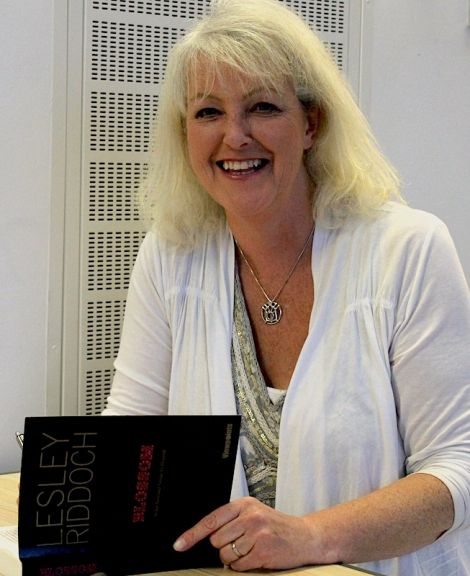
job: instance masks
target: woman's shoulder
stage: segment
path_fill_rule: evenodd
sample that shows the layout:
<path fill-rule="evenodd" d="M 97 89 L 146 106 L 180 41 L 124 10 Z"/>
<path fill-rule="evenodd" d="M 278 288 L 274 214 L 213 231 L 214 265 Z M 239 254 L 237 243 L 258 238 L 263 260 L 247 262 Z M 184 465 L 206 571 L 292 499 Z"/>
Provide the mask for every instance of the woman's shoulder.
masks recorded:
<path fill-rule="evenodd" d="M 362 217 L 349 222 L 345 227 L 346 236 L 351 236 L 359 240 L 363 240 L 373 244 L 379 243 L 399 247 L 411 243 L 419 244 L 435 236 L 448 235 L 447 227 L 442 220 L 433 214 L 401 203 L 390 201 L 377 210 L 373 216 L 366 218 Z"/>
<path fill-rule="evenodd" d="M 429 212 L 419 209 L 411 207 L 406 204 L 391 201 L 386 203 L 379 209 L 377 221 L 379 227 L 382 222 L 385 227 L 390 227 L 401 231 L 405 231 L 409 229 L 418 232 L 422 232 L 426 233 L 440 227 L 445 227 L 443 221 L 435 215 Z"/>
<path fill-rule="evenodd" d="M 444 263 L 450 274 L 454 274 L 458 267 L 455 250 L 452 240 L 445 224 L 433 214 L 397 203 L 390 202 L 384 205 L 375 217 L 355 219 L 350 221 L 337 230 L 326 230 L 318 241 L 317 266 L 319 277 L 331 270 L 330 276 L 336 279 L 342 277 L 348 290 L 357 290 L 350 298 L 367 297 L 386 296 L 386 301 L 393 301 L 398 287 L 413 283 L 418 275 L 437 275 Z"/>
<path fill-rule="evenodd" d="M 159 233 L 158 229 L 153 228 L 147 231 L 139 250 L 138 259 L 141 265 L 165 276 L 176 277 L 182 274 L 185 275 L 193 269 L 200 269 L 206 265 L 213 266 L 215 262 L 220 263 L 230 258 L 232 241 L 232 237 L 227 225 L 222 224 L 214 230 L 200 233 L 195 241 L 183 245 L 174 243 L 170 239 Z"/>
<path fill-rule="evenodd" d="M 350 220 L 338 229 L 322 229 L 319 235 L 317 247 L 324 260 L 331 262 L 349 262 L 359 270 L 367 270 L 371 268 L 377 271 L 388 270 L 410 266 L 431 252 L 443 254 L 449 254 L 453 249 L 452 239 L 445 225 L 436 215 L 395 202 L 386 202 L 373 217 L 358 217 Z"/>
<path fill-rule="evenodd" d="M 222 220 L 218 225 L 209 230 L 202 230 L 194 235 L 194 240 L 191 239 L 184 243 L 172 241 L 172 239 L 161 233 L 157 227 L 152 227 L 147 230 L 142 243 L 141 249 L 148 252 L 158 252 L 161 256 L 171 258 L 175 257 L 182 258 L 186 256 L 191 256 L 199 252 L 206 250 L 212 246 L 218 247 L 222 245 L 224 246 L 231 241 L 231 233 L 226 223 Z"/>

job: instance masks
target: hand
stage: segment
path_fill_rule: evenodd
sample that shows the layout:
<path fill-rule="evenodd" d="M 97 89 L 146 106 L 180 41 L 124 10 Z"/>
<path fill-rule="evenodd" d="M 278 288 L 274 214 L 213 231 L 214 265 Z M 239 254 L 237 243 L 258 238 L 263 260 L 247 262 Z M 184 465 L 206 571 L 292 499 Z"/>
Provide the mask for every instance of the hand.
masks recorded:
<path fill-rule="evenodd" d="M 315 546 L 315 536 L 306 518 L 291 516 L 275 510 L 250 497 L 245 497 L 220 507 L 205 517 L 178 538 L 174 545 L 176 551 L 185 551 L 201 540 L 208 536 L 212 545 L 218 549 L 221 561 L 235 570 L 240 571 L 263 568 L 272 569 L 285 569 L 312 563 L 312 550 Z"/>

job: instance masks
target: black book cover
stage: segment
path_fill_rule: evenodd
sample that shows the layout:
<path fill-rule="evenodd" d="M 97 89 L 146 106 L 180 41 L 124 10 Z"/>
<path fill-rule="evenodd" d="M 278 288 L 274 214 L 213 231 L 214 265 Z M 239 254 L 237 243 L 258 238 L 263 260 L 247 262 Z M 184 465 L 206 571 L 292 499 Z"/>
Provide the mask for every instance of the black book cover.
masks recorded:
<path fill-rule="evenodd" d="M 175 552 L 171 546 L 178 536 L 212 510 L 229 501 L 240 425 L 239 416 L 60 416 L 26 418 L 21 471 L 19 509 L 19 550 L 23 568 L 23 576 L 59 576 L 103 572 L 110 576 L 199 567 L 221 566 L 217 552 L 206 539 L 187 552 Z"/>

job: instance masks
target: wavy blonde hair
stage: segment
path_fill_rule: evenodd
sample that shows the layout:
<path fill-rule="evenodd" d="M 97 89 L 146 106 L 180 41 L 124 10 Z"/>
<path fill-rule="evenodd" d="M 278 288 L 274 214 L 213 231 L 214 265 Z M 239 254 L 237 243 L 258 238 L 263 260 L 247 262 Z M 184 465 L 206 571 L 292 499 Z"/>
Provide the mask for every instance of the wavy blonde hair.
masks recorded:
<path fill-rule="evenodd" d="M 394 169 L 380 152 L 366 120 L 356 104 L 349 87 L 323 44 L 304 21 L 276 0 L 214 0 L 210 14 L 200 21 L 172 50 L 160 96 L 159 107 L 149 171 L 142 187 L 144 216 L 165 237 L 179 244 L 192 244 L 201 230 L 209 230 L 218 225 L 224 216 L 223 211 L 199 184 L 189 164 L 185 131 L 188 85 L 203 62 L 205 72 L 210 71 L 214 80 L 222 67 L 230 67 L 249 81 L 254 80 L 273 90 L 289 81 L 305 108 L 318 107 L 320 111 L 320 122 L 315 144 L 305 155 L 304 161 L 313 185 L 312 207 L 315 220 L 327 226 L 334 227 L 353 215 L 369 215 L 391 197 L 400 198 L 398 177 Z M 210 78 L 207 87 L 210 92 Z"/>

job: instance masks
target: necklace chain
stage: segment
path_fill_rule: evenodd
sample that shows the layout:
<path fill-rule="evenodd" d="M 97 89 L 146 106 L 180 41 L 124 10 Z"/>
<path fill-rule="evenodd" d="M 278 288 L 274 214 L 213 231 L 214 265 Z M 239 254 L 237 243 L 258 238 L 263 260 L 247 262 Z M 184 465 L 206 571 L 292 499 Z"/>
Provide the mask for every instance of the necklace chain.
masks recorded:
<path fill-rule="evenodd" d="M 235 239 L 235 243 L 241 255 L 256 283 L 263 294 L 267 301 L 261 308 L 261 315 L 264 322 L 269 325 L 277 324 L 280 320 L 282 316 L 282 309 L 277 300 L 292 276 L 308 246 L 310 240 L 313 235 L 315 228 L 314 224 L 301 250 L 289 272 L 286 279 L 277 293 L 273 298 L 269 297 L 266 292 L 253 269 L 246 257 L 243 251 Z"/>

